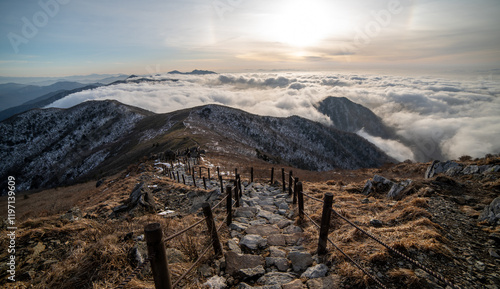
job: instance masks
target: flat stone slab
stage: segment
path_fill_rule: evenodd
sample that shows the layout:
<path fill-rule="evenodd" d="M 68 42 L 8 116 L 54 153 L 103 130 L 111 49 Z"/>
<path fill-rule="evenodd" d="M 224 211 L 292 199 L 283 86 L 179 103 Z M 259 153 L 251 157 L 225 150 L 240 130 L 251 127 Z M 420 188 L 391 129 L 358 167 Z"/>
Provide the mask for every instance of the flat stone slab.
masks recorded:
<path fill-rule="evenodd" d="M 266 265 L 268 268 L 274 266 L 280 271 L 282 272 L 286 272 L 287 271 L 289 267 L 289 263 L 287 259 L 283 257 L 267 257 L 265 258 L 266 262 Z"/>
<path fill-rule="evenodd" d="M 294 280 L 295 278 L 292 274 L 288 273 L 276 272 L 270 272 L 259 278 L 257 282 L 260 284 L 265 285 L 279 285 L 288 283 Z"/>
<path fill-rule="evenodd" d="M 234 217 L 236 218 L 240 217 L 247 218 L 254 218 L 258 211 L 258 209 L 254 207 L 238 207 L 240 208 L 235 208 L 235 210 Z"/>
<path fill-rule="evenodd" d="M 286 240 L 285 235 L 281 234 L 274 234 L 276 235 L 271 235 L 267 237 L 269 246 L 286 246 Z"/>
<path fill-rule="evenodd" d="M 225 253 L 226 269 L 226 273 L 230 275 L 234 275 L 238 273 L 242 269 L 249 269 L 254 268 L 260 265 L 264 265 L 265 263 L 264 258 L 259 255 L 243 254 L 239 254 L 235 252 L 230 251 Z"/>
<path fill-rule="evenodd" d="M 267 245 L 267 239 L 266 239 L 259 235 L 251 234 L 246 234 L 240 241 L 240 245 L 241 247 L 245 247 L 249 249 L 254 250 L 265 248 Z"/>
<path fill-rule="evenodd" d="M 288 257 L 292 263 L 293 270 L 296 272 L 300 272 L 305 270 L 314 263 L 311 254 L 307 252 L 297 251 L 291 251 L 293 252 L 289 252 Z"/>
<path fill-rule="evenodd" d="M 259 235 L 263 237 L 271 236 L 272 235 L 279 234 L 280 230 L 277 226 L 273 225 L 256 225 L 254 226 L 248 227 L 245 232 L 248 234 L 254 234 Z"/>
<path fill-rule="evenodd" d="M 299 245 L 302 243 L 303 237 L 303 233 L 296 233 L 292 234 L 283 234 L 287 246 L 294 246 Z"/>

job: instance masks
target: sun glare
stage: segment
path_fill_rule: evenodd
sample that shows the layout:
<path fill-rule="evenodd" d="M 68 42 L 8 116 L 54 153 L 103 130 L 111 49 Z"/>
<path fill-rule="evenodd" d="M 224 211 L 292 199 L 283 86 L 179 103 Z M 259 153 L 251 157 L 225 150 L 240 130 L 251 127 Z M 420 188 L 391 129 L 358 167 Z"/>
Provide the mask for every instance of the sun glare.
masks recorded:
<path fill-rule="evenodd" d="M 340 33 L 344 29 L 345 23 L 344 18 L 336 11 L 332 11 L 325 1 L 318 0 L 314 1 L 303 1 L 297 0 L 288 2 L 286 6 L 273 17 L 266 26 L 266 33 L 268 38 L 272 38 L 276 41 L 295 47 L 304 47 L 317 45 L 323 40 L 333 35 Z"/>

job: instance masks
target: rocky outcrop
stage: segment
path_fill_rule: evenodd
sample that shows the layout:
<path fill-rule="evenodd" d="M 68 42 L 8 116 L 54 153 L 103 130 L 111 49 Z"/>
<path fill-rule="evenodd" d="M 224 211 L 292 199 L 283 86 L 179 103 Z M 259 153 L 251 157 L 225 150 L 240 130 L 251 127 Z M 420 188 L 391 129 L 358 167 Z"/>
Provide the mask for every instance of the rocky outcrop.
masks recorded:
<path fill-rule="evenodd" d="M 442 162 L 435 160 L 428 167 L 424 176 L 427 179 L 431 178 L 439 174 L 445 174 L 449 176 L 469 175 L 478 174 L 484 174 L 491 173 L 500 172 L 500 165 L 477 165 L 471 164 L 464 167 L 463 165 L 453 161 L 448 161 Z"/>
<path fill-rule="evenodd" d="M 500 197 L 496 197 L 488 206 L 487 205 L 481 213 L 478 220 L 481 221 L 487 221 L 491 224 L 493 225 L 494 224 L 499 225 L 500 223 Z"/>
<path fill-rule="evenodd" d="M 412 180 L 405 180 L 398 183 L 392 181 L 379 175 L 375 175 L 372 180 L 368 180 L 365 185 L 362 191 L 363 194 L 367 195 L 371 193 L 386 193 L 388 198 L 395 198 L 399 197 L 402 192 L 412 183 Z"/>
<path fill-rule="evenodd" d="M 130 215 L 135 216 L 142 215 L 149 212 L 155 212 L 158 208 L 153 196 L 151 192 L 148 188 L 144 186 L 144 181 L 135 186 L 130 195 L 128 199 L 121 205 L 114 208 L 112 214 L 111 212 L 111 217 L 116 217 L 126 212 Z"/>

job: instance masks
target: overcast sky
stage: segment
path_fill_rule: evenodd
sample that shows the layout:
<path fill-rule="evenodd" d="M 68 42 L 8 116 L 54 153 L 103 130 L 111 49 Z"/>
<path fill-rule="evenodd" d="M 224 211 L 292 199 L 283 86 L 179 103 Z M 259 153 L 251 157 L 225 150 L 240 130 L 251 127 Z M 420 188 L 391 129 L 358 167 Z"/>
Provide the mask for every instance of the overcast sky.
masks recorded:
<path fill-rule="evenodd" d="M 0 76 L 59 76 L 95 73 L 129 73 L 142 74 L 174 70 L 208 69 L 222 72 L 267 69 L 327 70 L 352 69 L 469 70 L 489 70 L 500 67 L 500 0 L 469 1 L 461 0 L 386 0 L 382 1 L 286 0 L 149 0 L 137 1 L 115 0 L 35 0 L 25 1 L 1 0 L 0 5 Z"/>

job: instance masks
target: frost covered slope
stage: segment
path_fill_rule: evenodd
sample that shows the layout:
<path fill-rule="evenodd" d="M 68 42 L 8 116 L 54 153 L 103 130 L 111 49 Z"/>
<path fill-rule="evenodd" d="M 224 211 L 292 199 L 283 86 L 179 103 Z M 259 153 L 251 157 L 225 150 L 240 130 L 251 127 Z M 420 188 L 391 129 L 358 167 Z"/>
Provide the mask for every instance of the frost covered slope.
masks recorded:
<path fill-rule="evenodd" d="M 86 102 L 68 109 L 36 109 L 10 118 L 0 123 L 0 182 L 10 175 L 17 177 L 17 190 L 25 190 L 52 187 L 70 183 L 83 178 L 96 177 L 117 172 L 145 157 L 170 150 L 179 150 L 198 145 L 209 153 L 216 152 L 220 154 L 263 159 L 270 162 L 287 164 L 304 169 L 324 171 L 336 168 L 353 169 L 368 167 L 377 167 L 393 160 L 372 144 L 355 134 L 341 131 L 297 116 L 282 118 L 258 116 L 237 109 L 216 105 L 209 105 L 163 114 L 154 113 L 109 100 Z"/>
<path fill-rule="evenodd" d="M 372 144 L 355 134 L 341 131 L 297 116 L 282 118 L 253 115 L 240 110 L 216 105 L 209 105 L 193 109 L 186 122 L 189 127 L 197 127 L 201 130 L 212 131 L 248 147 L 247 153 L 257 156 L 264 153 L 274 160 L 278 160 L 296 167 L 303 169 L 324 171 L 336 168 L 353 169 L 368 167 L 377 167 L 387 162 L 394 161 Z"/>
<path fill-rule="evenodd" d="M 114 101 L 101 101 L 97 102 L 86 102 L 66 110 L 58 109 L 37 109 L 18 115 L 0 123 L 0 177 L 5 181 L 8 174 L 17 177 L 17 189 L 21 190 L 58 185 L 73 181 L 93 170 L 107 157 L 113 154 L 111 147 L 125 137 L 140 119 L 146 116 L 149 112 L 127 106 Z"/>

